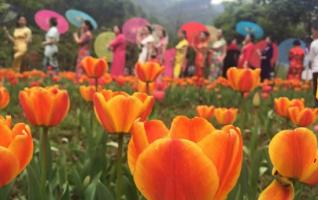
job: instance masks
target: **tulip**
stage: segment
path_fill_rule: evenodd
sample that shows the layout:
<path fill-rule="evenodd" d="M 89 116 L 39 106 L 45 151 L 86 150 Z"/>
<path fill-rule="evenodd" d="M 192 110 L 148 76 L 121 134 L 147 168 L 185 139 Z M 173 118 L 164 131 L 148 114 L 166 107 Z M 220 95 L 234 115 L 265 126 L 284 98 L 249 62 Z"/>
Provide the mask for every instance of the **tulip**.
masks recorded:
<path fill-rule="evenodd" d="M 237 115 L 238 109 L 232 108 L 215 108 L 214 110 L 214 114 L 216 119 L 218 123 L 222 125 L 226 125 L 233 124 L 235 122 Z"/>
<path fill-rule="evenodd" d="M 211 120 L 212 116 L 213 118 L 214 110 L 214 106 L 200 105 L 196 107 L 197 116 L 204 118 L 208 120 Z"/>
<path fill-rule="evenodd" d="M 295 107 L 295 106 L 300 108 L 304 108 L 304 99 L 294 99 L 290 100 L 286 97 L 281 97 L 279 98 L 275 98 L 274 101 L 274 107 L 275 111 L 279 116 L 287 118 L 289 117 L 289 113 L 288 109 L 291 107 Z"/>
<path fill-rule="evenodd" d="M 293 200 L 294 198 L 294 189 L 292 184 L 286 185 L 282 185 L 279 181 L 275 180 L 260 194 L 258 200 Z"/>
<path fill-rule="evenodd" d="M 292 107 L 291 107 L 288 109 L 289 113 L 289 117 L 290 119 L 295 125 L 303 127 L 306 127 L 311 125 L 316 121 L 317 117 L 318 109 L 305 108 L 301 108 L 296 106 Z"/>
<path fill-rule="evenodd" d="M 31 88 L 26 88 L 19 93 L 19 98 L 20 104 L 23 110 L 26 117 L 32 125 L 49 127 L 58 125 L 66 116 L 69 110 L 70 105 L 70 101 L 69 96 L 66 90 L 61 90 L 56 87 L 45 87 L 47 88 L 39 87 L 33 87 Z"/>
<path fill-rule="evenodd" d="M 96 90 L 96 86 L 91 86 L 92 85 L 88 86 L 80 86 L 80 93 L 83 99 L 87 102 L 92 102 L 94 97 L 95 92 L 100 90 L 102 88 L 98 87 Z"/>
<path fill-rule="evenodd" d="M 122 192 L 122 179 L 121 170 L 123 143 L 123 138 L 125 134 L 129 134 L 131 128 L 134 122 L 138 119 L 145 120 L 151 112 L 152 108 L 154 104 L 154 98 L 143 93 L 134 93 L 133 95 L 129 95 L 123 92 L 113 92 L 110 90 L 103 90 L 103 91 L 95 93 L 94 100 L 94 109 L 98 120 L 107 131 L 112 134 L 117 134 L 118 136 L 117 165 L 116 168 L 117 169 L 116 192 L 117 198 L 120 199 Z"/>
<path fill-rule="evenodd" d="M 86 74 L 89 78 L 93 78 L 97 79 L 103 76 L 106 71 L 107 71 L 108 65 L 105 59 L 101 58 L 99 58 L 99 59 L 88 56 L 89 57 L 85 57 L 81 62 L 81 64 Z"/>
<path fill-rule="evenodd" d="M 19 98 L 20 104 L 23 110 L 26 117 L 30 122 L 32 124 L 36 126 L 43 126 L 43 131 L 40 137 L 40 157 L 41 177 L 40 182 L 42 199 L 47 199 L 46 183 L 47 181 L 47 172 L 50 171 L 50 166 L 48 161 L 51 156 L 49 139 L 48 134 L 49 127 L 56 126 L 65 118 L 69 110 L 70 105 L 70 101 L 69 96 L 66 90 L 61 90 L 56 87 L 34 87 L 30 88 L 26 88 L 19 93 Z"/>
<path fill-rule="evenodd" d="M 164 71 L 164 67 L 160 66 L 161 65 L 156 62 L 150 62 L 152 61 L 143 64 L 141 63 L 137 63 L 135 67 L 136 74 L 138 78 L 142 81 L 147 83 L 148 82 L 154 82 L 160 74 Z"/>
<path fill-rule="evenodd" d="M 226 199 L 227 195 L 234 187 L 240 174 L 243 156 L 243 147 L 241 134 L 239 129 L 233 126 L 227 126 L 220 130 L 215 130 L 213 126 L 206 120 L 198 117 L 191 119 L 181 116 L 177 116 L 173 121 L 169 131 L 162 122 L 158 120 L 154 120 L 145 122 L 135 122 L 131 130 L 132 135 L 128 147 L 128 161 L 129 167 L 137 187 L 147 200 L 160 200 L 164 199 L 173 200 L 199 200 Z"/>
<path fill-rule="evenodd" d="M 0 144 L 0 188 L 6 185 L 16 178 L 25 168 L 31 160 L 33 155 L 33 142 L 30 127 L 24 123 L 20 123 L 16 124 L 11 129 L 11 119 L 6 117 L 6 119 L 1 116 L 0 119 L 0 139 L 1 137 Z"/>
<path fill-rule="evenodd" d="M 3 109 L 8 106 L 8 105 L 10 101 L 10 97 L 9 93 L 5 87 L 1 86 L 0 87 L 0 109 Z"/>
<path fill-rule="evenodd" d="M 152 110 L 154 103 L 154 98 L 143 93 L 134 93 L 133 95 L 129 95 L 123 92 L 114 92 L 110 90 L 103 90 L 103 91 L 95 93 L 94 100 L 94 109 L 98 120 L 107 131 L 112 134 L 117 134 L 121 133 L 128 134 L 133 123 L 136 119 L 140 118 L 144 120 L 148 117 Z"/>
<path fill-rule="evenodd" d="M 231 87 L 235 90 L 239 91 L 243 93 L 246 92 L 250 92 L 260 84 L 260 69 L 258 69 L 252 70 L 247 68 L 245 69 L 240 69 L 235 67 L 231 67 L 227 72 L 227 78 Z"/>
<path fill-rule="evenodd" d="M 274 173 L 287 180 L 288 181 L 281 181 L 282 178 L 278 178 L 279 181 L 271 184 L 268 188 L 264 190 L 261 196 L 266 196 L 270 197 L 271 193 L 267 191 L 277 191 L 271 194 L 279 194 L 286 197 L 286 199 L 293 199 L 288 197 L 293 196 L 293 190 L 290 185 L 291 185 L 291 181 L 288 179 L 297 180 L 311 186 L 318 184 L 318 164 L 317 160 L 318 154 L 317 143 L 317 139 L 314 133 L 310 130 L 306 128 L 297 128 L 293 130 L 285 130 L 281 131 L 274 136 L 269 145 L 269 153 L 270 159 L 276 172 Z M 286 186 L 286 182 L 287 182 L 288 188 L 282 186 Z M 274 199 L 272 198 L 266 198 L 269 199 Z"/>

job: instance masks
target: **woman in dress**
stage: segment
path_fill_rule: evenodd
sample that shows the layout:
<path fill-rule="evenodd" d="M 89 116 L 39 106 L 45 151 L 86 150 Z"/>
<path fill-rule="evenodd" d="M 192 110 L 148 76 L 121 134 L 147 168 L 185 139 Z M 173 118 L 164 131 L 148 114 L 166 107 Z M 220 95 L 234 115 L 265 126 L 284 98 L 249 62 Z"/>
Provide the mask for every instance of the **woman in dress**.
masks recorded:
<path fill-rule="evenodd" d="M 78 45 L 79 47 L 77 59 L 76 70 L 77 78 L 79 78 L 82 74 L 83 70 L 81 64 L 82 59 L 88 56 L 90 56 L 90 52 L 91 44 L 93 39 L 93 35 L 92 33 L 93 27 L 92 23 L 88 20 L 84 20 L 81 26 L 80 35 L 76 32 L 73 35 L 74 40 Z"/>
<path fill-rule="evenodd" d="M 303 48 L 302 49 L 301 44 L 299 40 L 295 40 L 293 43 L 293 48 L 290 49 L 289 54 L 289 60 L 290 64 L 287 79 L 289 80 L 293 79 L 297 80 L 301 80 L 301 76 L 304 66 L 304 62 L 305 52 Z"/>
<path fill-rule="evenodd" d="M 198 77 L 203 77 L 204 75 L 204 68 L 206 67 L 207 61 L 207 56 L 209 48 L 209 33 L 204 31 L 205 32 L 201 32 L 199 37 L 199 41 L 195 46 L 194 44 L 194 49 L 196 53 L 195 60 L 195 75 Z"/>
<path fill-rule="evenodd" d="M 224 60 L 223 71 L 222 73 L 223 77 L 226 77 L 227 71 L 230 67 L 236 67 L 238 64 L 238 60 L 240 55 L 240 51 L 237 44 L 237 40 L 235 39 L 233 39 L 229 45 L 228 45 L 225 59 Z"/>
<path fill-rule="evenodd" d="M 27 52 L 29 43 L 31 42 L 32 38 L 32 34 L 31 30 L 27 27 L 27 20 L 25 16 L 21 15 L 17 18 L 16 28 L 14 30 L 13 36 L 11 36 L 9 32 L 6 28 L 6 26 L 4 29 L 6 34 L 9 39 L 13 44 L 14 56 L 13 58 L 12 69 L 17 72 L 20 72 L 22 62 Z"/>
<path fill-rule="evenodd" d="M 162 64 L 164 63 L 164 57 L 168 44 L 168 38 L 166 32 L 166 30 L 162 29 L 161 29 L 157 31 L 159 33 L 157 33 L 159 41 L 158 42 L 155 46 L 156 47 L 157 59 L 161 65 Z"/>
<path fill-rule="evenodd" d="M 176 48 L 175 63 L 174 67 L 173 76 L 175 78 L 179 78 L 183 67 L 184 67 L 186 59 L 187 51 L 188 51 L 189 43 L 186 38 L 187 37 L 186 33 L 187 32 L 183 30 L 178 32 L 179 41 L 175 48 Z"/>
<path fill-rule="evenodd" d="M 254 39 L 254 35 L 250 34 L 248 34 L 247 36 L 246 34 L 245 40 L 244 40 L 242 49 L 241 54 L 239 60 L 238 67 L 242 68 L 246 68 L 250 67 L 251 68 L 256 67 L 251 65 L 250 61 L 255 50 Z"/>
<path fill-rule="evenodd" d="M 111 71 L 111 75 L 114 77 L 124 75 L 126 59 L 126 42 L 125 37 L 122 33 L 121 28 L 120 30 L 119 26 L 114 26 L 113 31 L 115 33 L 116 37 L 111 43 L 108 47 L 112 52 L 113 50 L 113 57 Z"/>
<path fill-rule="evenodd" d="M 221 69 L 222 71 L 223 64 L 227 51 L 227 43 L 223 36 L 223 32 L 222 30 L 218 30 L 217 39 L 214 43 L 213 41 L 211 48 L 210 46 L 210 63 L 210 79 L 211 79 L 218 77 L 221 73 Z"/>
<path fill-rule="evenodd" d="M 150 60 L 152 57 L 155 49 L 154 46 L 155 40 L 152 34 L 153 30 L 151 26 L 147 25 L 148 26 L 143 27 L 139 33 L 137 35 L 137 42 L 138 42 L 141 49 L 141 53 L 140 51 L 138 62 L 143 64 Z"/>
<path fill-rule="evenodd" d="M 45 39 L 45 40 L 42 44 L 44 47 L 44 63 L 43 61 L 44 66 L 44 70 L 47 71 L 48 67 L 53 67 L 51 68 L 55 71 L 57 71 L 59 70 L 58 65 L 57 55 L 58 51 L 57 43 L 59 42 L 59 36 L 60 36 L 59 32 L 57 28 L 58 23 L 56 19 L 57 18 L 52 18 L 49 20 L 50 26 L 50 28 L 46 34 Z"/>
<path fill-rule="evenodd" d="M 273 52 L 274 51 L 272 42 L 270 37 L 267 37 L 266 40 L 266 47 L 260 52 L 261 60 L 261 79 L 262 81 L 271 79 L 270 78 L 270 73 L 272 68 L 272 64 Z"/>

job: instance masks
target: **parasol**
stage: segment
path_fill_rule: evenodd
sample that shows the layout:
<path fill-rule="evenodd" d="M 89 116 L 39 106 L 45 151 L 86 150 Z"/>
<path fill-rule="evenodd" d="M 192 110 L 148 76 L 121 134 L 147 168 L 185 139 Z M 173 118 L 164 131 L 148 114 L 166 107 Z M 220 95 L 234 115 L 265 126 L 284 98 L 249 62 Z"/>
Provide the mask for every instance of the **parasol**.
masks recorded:
<path fill-rule="evenodd" d="M 69 28 L 69 24 L 65 18 L 57 12 L 49 10 L 39 10 L 35 15 L 35 21 L 39 28 L 45 31 L 48 31 L 50 28 L 50 20 L 51 18 L 55 18 L 56 19 L 58 24 L 57 26 L 59 33 L 61 33 L 62 34 L 67 32 Z"/>
<path fill-rule="evenodd" d="M 244 36 L 248 35 L 249 34 L 253 34 L 257 40 L 263 37 L 264 33 L 262 27 L 257 24 L 253 22 L 247 21 L 242 21 L 238 23 L 237 23 L 236 27 L 236 31 L 240 34 Z"/>
<path fill-rule="evenodd" d="M 136 43 L 137 41 L 137 34 L 140 29 L 145 26 L 149 24 L 149 23 L 146 19 L 137 17 L 135 18 L 131 18 L 127 20 L 124 24 L 122 30 L 123 28 L 123 33 L 127 41 L 131 42 L 132 43 Z"/>
<path fill-rule="evenodd" d="M 82 11 L 73 9 L 71 9 L 67 11 L 65 15 L 66 15 L 66 17 L 71 24 L 79 28 L 84 20 L 86 20 L 90 21 L 93 26 L 94 29 L 97 29 L 98 26 L 97 23 L 93 17 Z"/>
<path fill-rule="evenodd" d="M 115 37 L 115 34 L 112 32 L 105 32 L 100 34 L 99 34 L 96 39 L 94 45 L 95 52 L 97 56 L 101 58 L 101 57 L 105 57 L 107 60 L 108 61 L 112 61 L 112 51 L 108 50 L 107 48 L 111 42 Z"/>
<path fill-rule="evenodd" d="M 186 31 L 187 37 L 188 42 L 192 45 L 196 43 L 199 36 L 201 32 L 208 32 L 208 28 L 205 25 L 198 22 L 193 21 L 191 22 L 186 23 L 181 26 L 180 30 L 182 30 Z"/>

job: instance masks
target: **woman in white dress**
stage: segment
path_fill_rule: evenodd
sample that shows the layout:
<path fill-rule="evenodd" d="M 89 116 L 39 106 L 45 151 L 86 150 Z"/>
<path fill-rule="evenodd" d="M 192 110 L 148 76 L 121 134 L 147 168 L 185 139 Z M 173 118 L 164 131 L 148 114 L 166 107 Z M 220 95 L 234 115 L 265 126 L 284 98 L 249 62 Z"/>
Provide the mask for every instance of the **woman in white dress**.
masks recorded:
<path fill-rule="evenodd" d="M 50 27 L 51 27 L 46 34 L 45 39 L 45 40 L 42 44 L 44 47 L 44 59 L 43 66 L 44 64 L 44 69 L 46 72 L 49 66 L 50 68 L 51 66 L 52 70 L 57 71 L 59 70 L 57 57 L 58 49 L 57 44 L 59 41 L 60 34 L 57 28 L 58 23 L 56 19 L 57 18 L 51 18 L 50 21 Z"/>
<path fill-rule="evenodd" d="M 141 50 L 138 61 L 140 63 L 145 63 L 152 58 L 154 51 L 155 39 L 152 34 L 153 29 L 152 28 L 151 26 L 147 26 L 143 27 L 137 36 L 137 40 L 140 46 Z"/>

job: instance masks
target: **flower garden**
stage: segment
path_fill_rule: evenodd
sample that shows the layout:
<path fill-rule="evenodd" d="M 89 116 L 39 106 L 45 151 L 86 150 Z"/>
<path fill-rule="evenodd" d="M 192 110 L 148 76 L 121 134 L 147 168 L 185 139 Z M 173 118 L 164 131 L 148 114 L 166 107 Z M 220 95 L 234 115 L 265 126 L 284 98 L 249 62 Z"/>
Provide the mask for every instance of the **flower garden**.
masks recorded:
<path fill-rule="evenodd" d="M 159 76 L 163 69 L 159 64 L 151 63 L 136 66 L 136 76 L 111 78 L 107 72 L 107 63 L 100 59 L 88 58 L 83 61 L 85 75 L 77 79 L 74 72 L 61 72 L 57 74 L 45 74 L 40 71 L 33 71 L 18 73 L 5 69 L 0 70 L 1 81 L 0 98 L 1 117 L 0 122 L 0 199 L 76 199 L 179 200 L 244 199 L 316 199 L 318 194 L 318 179 L 316 122 L 317 110 L 313 108 L 313 97 L 311 83 L 276 79 L 260 83 L 259 70 L 231 68 L 228 72 L 227 79 L 219 78 L 213 81 L 196 78 L 173 79 Z"/>

